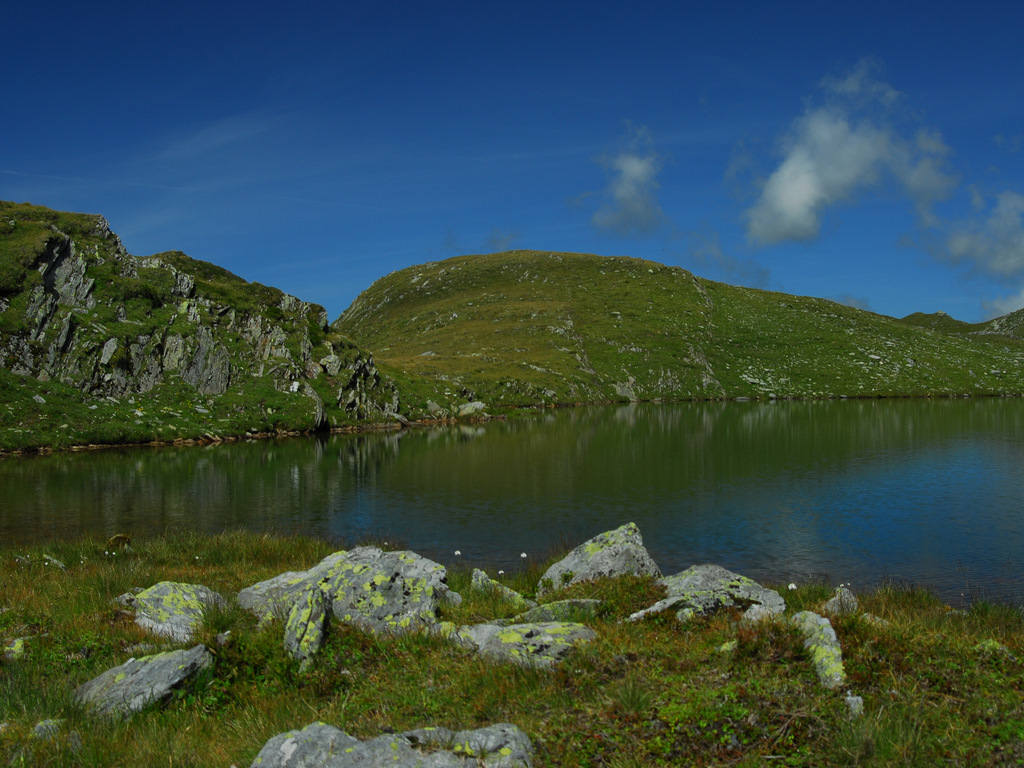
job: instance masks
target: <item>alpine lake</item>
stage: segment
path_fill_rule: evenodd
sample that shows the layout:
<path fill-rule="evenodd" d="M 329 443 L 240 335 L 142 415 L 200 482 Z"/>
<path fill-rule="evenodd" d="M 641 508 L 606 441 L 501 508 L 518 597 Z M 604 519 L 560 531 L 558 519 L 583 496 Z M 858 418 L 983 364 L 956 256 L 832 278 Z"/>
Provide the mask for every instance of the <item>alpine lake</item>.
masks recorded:
<path fill-rule="evenodd" d="M 344 547 L 369 539 L 414 551 L 448 565 L 460 562 L 496 571 L 520 568 L 525 558 L 544 558 L 555 546 L 572 545 L 633 520 L 665 575 L 707 561 L 772 585 L 817 578 L 865 589 L 889 581 L 926 587 L 955 608 L 980 599 L 1024 605 L 1024 398 L 857 400 L 646 404 L 549 410 L 533 416 L 469 424 L 183 447 L 141 447 L 9 458 L 0 462 L 0 537 L 9 546 L 86 535 L 105 538 L 122 532 L 140 538 L 182 528 L 214 533 L 234 528 L 325 537 Z"/>

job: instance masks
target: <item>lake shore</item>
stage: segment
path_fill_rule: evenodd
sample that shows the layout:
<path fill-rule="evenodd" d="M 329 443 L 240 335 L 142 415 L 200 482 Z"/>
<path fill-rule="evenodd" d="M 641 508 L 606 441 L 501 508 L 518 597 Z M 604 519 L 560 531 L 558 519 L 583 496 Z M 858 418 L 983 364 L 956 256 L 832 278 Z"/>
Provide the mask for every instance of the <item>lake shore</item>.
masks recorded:
<path fill-rule="evenodd" d="M 229 597 L 261 579 L 309 567 L 339 547 L 323 539 L 235 532 L 211 536 L 187 532 L 136 541 L 126 550 L 105 539 L 80 539 L 35 546 L 0 548 L 0 639 L 22 640 L 23 656 L 2 661 L 0 754 L 13 757 L 29 750 L 37 762 L 70 765 L 248 765 L 269 737 L 321 719 L 360 739 L 432 725 L 458 730 L 512 722 L 531 738 L 536 766 L 763 765 L 766 760 L 787 765 L 1012 764 L 1023 757 L 1024 623 L 1019 610 L 978 602 L 967 612 L 952 610 L 924 590 L 884 587 L 858 595 L 860 609 L 830 621 L 841 644 L 847 684 L 842 691 L 820 685 L 801 635 L 787 619 L 804 610 L 820 612 L 838 585 L 819 582 L 775 586 L 786 600 L 784 618 L 748 624 L 729 610 L 681 624 L 662 614 L 634 624 L 621 621 L 664 594 L 651 578 L 628 577 L 575 586 L 542 599 L 582 598 L 602 600 L 602 607 L 589 622 L 598 638 L 576 649 L 554 670 L 533 670 L 486 661 L 433 634 L 375 635 L 333 624 L 315 666 L 304 674 L 284 650 L 278 621 L 263 626 L 236 605 L 208 614 L 195 640 L 215 650 L 213 671 L 176 693 L 167 704 L 122 723 L 97 720 L 73 702 L 74 687 L 139 653 L 139 644 L 157 642 L 133 622 L 131 612 L 110 601 L 121 594 L 165 580 L 205 585 Z M 513 608 L 471 588 L 471 572 L 454 556 L 448 566 L 448 586 L 463 595 L 462 605 L 442 608 L 440 619 L 462 624 L 513 614 Z M 489 568 L 491 577 L 529 597 L 554 555 L 503 573 Z M 30 735 L 39 721 L 61 719 L 61 736 L 47 740 Z M 846 701 L 846 688 L 863 698 L 863 714 L 855 717 Z M 216 638 L 227 631 L 231 640 L 221 646 Z"/>

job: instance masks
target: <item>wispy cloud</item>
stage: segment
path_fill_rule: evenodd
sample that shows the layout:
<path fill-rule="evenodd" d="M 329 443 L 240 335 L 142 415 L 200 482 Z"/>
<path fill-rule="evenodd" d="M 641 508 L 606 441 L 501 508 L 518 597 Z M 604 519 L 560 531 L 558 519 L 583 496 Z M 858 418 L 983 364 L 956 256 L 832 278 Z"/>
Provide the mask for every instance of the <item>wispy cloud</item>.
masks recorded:
<path fill-rule="evenodd" d="M 242 114 L 219 119 L 186 133 L 169 139 L 166 145 L 158 154 L 156 159 L 178 161 L 199 159 L 229 148 L 245 145 L 278 127 L 280 119 L 258 114 Z"/>
<path fill-rule="evenodd" d="M 632 136 L 627 149 L 616 154 L 603 156 L 598 160 L 610 174 L 611 178 L 604 194 L 604 204 L 592 215 L 591 222 L 596 229 L 621 236 L 646 235 L 656 231 L 666 220 L 656 196 L 659 185 L 656 179 L 662 168 L 663 160 L 653 149 L 653 143 L 647 130 L 643 127 L 631 130 Z"/>
<path fill-rule="evenodd" d="M 911 135 L 902 135 L 887 122 L 902 95 L 879 78 L 880 64 L 865 58 L 843 77 L 824 79 L 820 85 L 823 96 L 796 118 L 781 142 L 782 160 L 769 177 L 762 182 L 758 199 L 746 213 L 748 239 L 755 244 L 768 245 L 784 241 L 814 240 L 819 234 L 826 211 L 836 205 L 853 202 L 860 193 L 893 181 L 914 203 L 922 226 L 933 227 L 939 225 L 932 211 L 934 203 L 950 196 L 958 181 L 945 167 L 950 151 L 937 130 L 922 127 Z"/>

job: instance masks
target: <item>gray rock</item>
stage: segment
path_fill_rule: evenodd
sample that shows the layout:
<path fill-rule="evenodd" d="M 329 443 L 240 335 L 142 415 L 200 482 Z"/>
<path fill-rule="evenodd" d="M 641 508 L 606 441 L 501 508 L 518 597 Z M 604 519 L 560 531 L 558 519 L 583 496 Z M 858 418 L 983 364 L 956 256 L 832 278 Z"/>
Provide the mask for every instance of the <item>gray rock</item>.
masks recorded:
<path fill-rule="evenodd" d="M 204 586 L 163 581 L 135 595 L 136 622 L 139 626 L 161 636 L 180 642 L 188 641 L 202 622 L 204 611 L 211 606 L 226 607 L 227 603 L 222 596 Z"/>
<path fill-rule="evenodd" d="M 286 651 L 294 658 L 300 661 L 304 670 L 323 645 L 327 615 L 330 610 L 330 601 L 318 585 L 310 585 L 295 602 L 290 613 L 285 627 L 284 644 Z"/>
<path fill-rule="evenodd" d="M 109 670 L 82 685 L 76 691 L 74 699 L 98 714 L 126 719 L 152 705 L 170 697 L 173 691 L 197 673 L 209 667 L 213 661 L 212 655 L 204 645 L 198 645 L 188 650 L 170 651 L 138 659 L 133 659 Z"/>
<path fill-rule="evenodd" d="M 319 587 L 330 601 L 333 614 L 338 620 L 372 631 L 402 632 L 436 624 L 436 611 L 441 602 L 457 602 L 462 598 L 448 590 L 446 569 L 441 565 L 409 551 L 385 552 L 373 546 L 333 553 L 308 571 L 286 573 L 242 590 L 238 596 L 239 605 L 263 618 L 269 616 L 284 618 L 289 615 L 297 599 L 313 586 Z"/>
<path fill-rule="evenodd" d="M 474 590 L 493 593 L 513 606 L 522 610 L 534 607 L 536 603 L 527 599 L 514 590 L 492 579 L 483 571 L 479 569 L 473 569 L 471 585 Z"/>
<path fill-rule="evenodd" d="M 486 404 L 479 401 L 474 401 L 470 402 L 464 403 L 459 406 L 458 415 L 461 417 L 467 417 L 481 414 L 486 408 Z"/>
<path fill-rule="evenodd" d="M 707 615 L 722 608 L 735 607 L 745 610 L 744 618 L 748 620 L 759 620 L 785 612 L 785 602 L 777 592 L 765 588 L 748 578 L 741 576 L 716 565 L 705 564 L 693 566 L 687 570 L 659 580 L 667 588 L 668 596 L 654 605 L 629 617 L 630 622 L 672 609 L 680 621 L 686 621 L 693 617 Z"/>
<path fill-rule="evenodd" d="M 595 599 L 571 599 L 552 602 L 536 606 L 516 617 L 516 621 L 525 623 L 534 622 L 564 622 L 579 621 L 586 618 L 594 618 L 602 601 Z"/>
<path fill-rule="evenodd" d="M 858 601 L 855 595 L 843 585 L 835 589 L 833 596 L 823 606 L 823 613 L 835 616 L 851 614 L 856 613 L 859 607 Z"/>
<path fill-rule="evenodd" d="M 305 571 L 290 571 L 250 586 L 240 591 L 237 596 L 237 602 L 242 608 L 251 612 L 262 619 L 275 618 L 285 622 L 295 602 L 310 586 L 318 584 L 340 565 L 348 553 L 344 551 L 338 551 L 326 557 L 315 566 Z"/>
<path fill-rule="evenodd" d="M 21 637 L 13 639 L 4 645 L 3 650 L 3 659 L 10 661 L 16 661 L 24 658 L 26 651 L 25 642 L 28 638 Z"/>
<path fill-rule="evenodd" d="M 374 547 L 361 547 L 350 551 L 321 582 L 323 591 L 330 597 L 334 616 L 339 620 L 370 631 L 403 633 L 437 624 L 436 613 L 443 594 L 447 591 L 447 574 L 444 566 L 409 551 L 386 552 Z"/>
<path fill-rule="evenodd" d="M 804 646 L 811 658 L 815 670 L 822 685 L 827 688 L 834 689 L 844 685 L 846 678 L 840 643 L 828 619 L 809 611 L 803 611 L 792 617 L 792 621 L 799 629 L 804 636 Z"/>
<path fill-rule="evenodd" d="M 480 644 L 479 653 L 484 656 L 502 661 L 509 661 L 524 666 L 550 668 L 562 659 L 573 647 L 596 638 L 596 632 L 582 624 L 567 622 L 542 622 L 510 625 L 490 634 L 484 642 Z"/>
<path fill-rule="evenodd" d="M 613 577 L 631 574 L 661 576 L 660 570 L 643 545 L 642 538 L 635 523 L 629 523 L 614 530 L 600 534 L 576 548 L 564 558 L 551 566 L 541 578 L 537 591 L 538 596 L 550 591 L 569 585 L 605 577 Z"/>
<path fill-rule="evenodd" d="M 845 695 L 845 701 L 851 719 L 856 719 L 862 716 L 864 712 L 864 702 L 862 696 L 852 695 Z"/>
<path fill-rule="evenodd" d="M 339 729 L 324 723 L 314 723 L 298 731 L 285 732 L 268 740 L 252 764 L 253 768 L 345 768 L 351 766 L 395 766 L 399 768 L 468 768 L 479 765 L 489 768 L 531 768 L 533 749 L 528 737 L 513 724 L 499 724 L 476 730 L 454 732 L 444 728 L 422 728 L 399 734 L 385 735 L 365 741 L 360 741 Z"/>
<path fill-rule="evenodd" d="M 59 560 L 48 555 L 44 554 L 43 559 L 45 564 L 53 566 L 63 571 L 67 571 L 67 566 Z"/>

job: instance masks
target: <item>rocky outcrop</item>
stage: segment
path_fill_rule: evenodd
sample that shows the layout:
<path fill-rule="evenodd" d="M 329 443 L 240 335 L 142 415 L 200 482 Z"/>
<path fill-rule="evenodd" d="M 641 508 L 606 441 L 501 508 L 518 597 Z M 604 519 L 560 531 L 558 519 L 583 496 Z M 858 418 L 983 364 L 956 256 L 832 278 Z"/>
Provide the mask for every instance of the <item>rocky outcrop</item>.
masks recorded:
<path fill-rule="evenodd" d="M 313 723 L 298 731 L 291 731 L 272 737 L 262 748 L 252 764 L 253 768 L 344 768 L 362 765 L 370 766 L 387 765 L 399 768 L 470 768 L 528 768 L 532 765 L 533 747 L 528 737 L 517 726 L 502 723 L 475 730 L 454 732 L 445 728 L 422 728 L 398 734 L 387 734 L 363 742 L 339 729 L 324 723 Z"/>
<path fill-rule="evenodd" d="M 127 719 L 154 704 L 170 697 L 173 691 L 193 676 L 213 664 L 213 656 L 205 646 L 198 645 L 188 650 L 171 651 L 128 661 L 121 665 L 110 669 L 79 687 L 75 694 L 75 700 L 97 714 Z"/>
<path fill-rule="evenodd" d="M 678 621 L 686 621 L 696 616 L 703 616 L 722 608 L 737 608 L 742 610 L 745 619 L 754 620 L 780 614 L 785 610 L 785 602 L 777 592 L 763 587 L 747 577 L 741 576 L 716 565 L 705 564 L 694 566 L 677 574 L 661 579 L 660 583 L 666 587 L 668 596 L 654 605 L 629 617 L 632 622 L 668 610 L 675 610 Z"/>
<path fill-rule="evenodd" d="M 158 583 L 134 596 L 135 621 L 142 628 L 175 641 L 186 642 L 202 623 L 204 612 L 211 607 L 225 608 L 227 603 L 224 597 L 204 586 L 165 581 Z"/>
<path fill-rule="evenodd" d="M 598 535 L 572 550 L 566 557 L 551 566 L 542 577 L 537 588 L 537 596 L 577 583 L 629 574 L 661 576 L 660 570 L 645 548 L 637 526 L 633 523 L 628 523 L 615 530 Z"/>
<path fill-rule="evenodd" d="M 231 409 L 251 409 L 253 423 L 262 426 L 268 421 L 260 403 L 269 389 L 311 400 L 306 416 L 287 425 L 289 429 L 315 429 L 395 416 L 401 408 L 396 388 L 377 371 L 373 358 L 330 330 L 325 309 L 260 284 L 248 283 L 227 271 L 176 252 L 141 258 L 128 253 L 100 216 L 57 214 L 44 208 L 0 203 L 6 226 L 0 232 L 0 257 L 4 258 L 5 237 L 37 242 L 29 264 L 11 265 L 0 281 L 0 305 L 6 316 L 0 331 L 0 369 L 44 381 L 59 381 L 92 398 L 123 398 L 171 387 L 185 401 L 200 396 L 215 400 L 231 393 Z"/>

